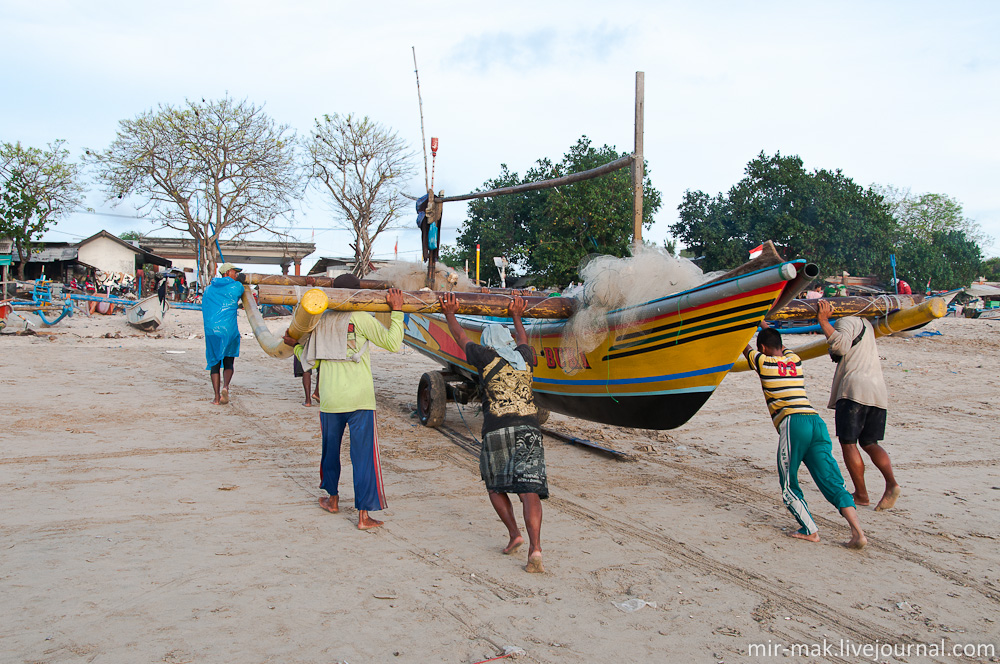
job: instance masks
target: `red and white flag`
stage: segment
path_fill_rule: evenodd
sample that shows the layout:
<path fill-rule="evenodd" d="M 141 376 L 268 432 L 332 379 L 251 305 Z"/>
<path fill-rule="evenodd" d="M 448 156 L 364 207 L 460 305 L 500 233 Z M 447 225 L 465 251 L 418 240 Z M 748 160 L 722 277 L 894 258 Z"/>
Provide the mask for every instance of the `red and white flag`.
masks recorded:
<path fill-rule="evenodd" d="M 751 250 L 749 256 L 751 260 L 757 257 L 762 254 L 763 248 L 763 244 L 762 244 Z"/>

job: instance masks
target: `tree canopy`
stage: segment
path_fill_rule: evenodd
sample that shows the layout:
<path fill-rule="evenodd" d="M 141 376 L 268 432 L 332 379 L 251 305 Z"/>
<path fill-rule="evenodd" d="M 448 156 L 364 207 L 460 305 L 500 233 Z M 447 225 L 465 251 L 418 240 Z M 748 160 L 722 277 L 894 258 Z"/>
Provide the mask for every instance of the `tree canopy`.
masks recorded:
<path fill-rule="evenodd" d="M 12 240 L 19 260 L 19 278 L 23 279 L 26 262 L 38 240 L 60 217 L 82 205 L 85 189 L 81 182 L 80 167 L 69 159 L 69 151 L 63 147 L 64 140 L 57 140 L 49 145 L 47 150 L 23 146 L 20 142 L 0 144 L 0 176 L 3 186 L 0 208 L 0 235 L 8 237 Z"/>
<path fill-rule="evenodd" d="M 108 199 L 134 195 L 146 200 L 142 207 L 153 208 L 159 215 L 158 224 L 187 233 L 196 240 L 201 281 L 205 286 L 214 274 L 220 258 L 216 242 L 221 239 L 237 239 L 255 231 L 266 231 L 285 237 L 271 228 L 273 220 L 292 212 L 293 201 L 302 192 L 301 168 L 297 161 L 295 136 L 287 125 L 278 125 L 259 106 L 227 97 L 220 100 L 191 102 L 177 108 L 166 104 L 119 123 L 116 140 L 104 151 L 87 151 L 87 160 L 96 167 L 98 179 L 103 183 Z"/>
<path fill-rule="evenodd" d="M 785 259 L 804 258 L 818 264 L 822 274 L 834 274 L 844 270 L 855 276 L 876 276 L 887 282 L 892 278 L 890 254 L 896 254 L 898 275 L 923 288 L 930 279 L 932 288 L 952 288 L 967 284 L 979 269 L 981 254 L 977 241 L 983 237 L 974 221 L 965 218 L 960 203 L 942 194 L 911 195 L 891 187 L 861 187 L 839 170 L 818 169 L 807 173 L 799 156 L 767 155 L 763 152 L 747 164 L 744 177 L 726 193 L 712 197 L 701 191 L 687 191 L 679 207 L 680 221 L 670 227 L 671 233 L 702 259 L 704 270 L 729 269 L 746 261 L 749 250 L 765 240 L 773 240 Z"/>
<path fill-rule="evenodd" d="M 713 198 L 701 191 L 687 191 L 679 207 L 680 221 L 671 226 L 671 232 L 698 256 L 704 256 L 703 270 L 730 269 L 746 261 L 750 250 L 765 240 L 772 239 L 786 258 L 805 257 L 819 265 L 822 271 L 846 270 L 852 274 L 871 274 L 888 262 L 888 249 L 894 221 L 880 194 L 859 186 L 840 171 L 818 170 L 807 172 L 798 156 L 767 155 L 762 153 L 747 165 L 744 178 L 726 193 Z"/>
<path fill-rule="evenodd" d="M 592 179 L 554 188 L 473 200 L 468 207 L 468 218 L 463 222 L 455 247 L 444 250 L 442 260 L 457 267 L 467 260 L 474 265 L 476 244 L 480 245 L 483 261 L 502 256 L 509 260 L 508 278 L 529 274 L 535 276 L 539 284 L 563 286 L 576 279 L 581 261 L 590 254 L 627 255 L 632 239 L 632 185 L 629 169 L 623 169 Z M 595 168 L 627 155 L 609 146 L 593 147 L 589 138 L 582 136 L 557 164 L 546 158 L 539 159 L 521 178 L 502 164 L 499 176 L 487 181 L 479 191 L 483 191 L 554 178 Z M 648 167 L 643 184 L 643 227 L 649 228 L 661 203 L 660 193 L 651 185 Z"/>
<path fill-rule="evenodd" d="M 398 186 L 412 175 L 411 153 L 406 144 L 396 133 L 368 118 L 334 114 L 316 120 L 312 135 L 305 142 L 310 181 L 318 191 L 328 195 L 333 200 L 335 217 L 338 224 L 352 232 L 356 274 L 361 277 L 370 265 L 374 240 L 383 232 L 391 228 L 407 203 Z"/>

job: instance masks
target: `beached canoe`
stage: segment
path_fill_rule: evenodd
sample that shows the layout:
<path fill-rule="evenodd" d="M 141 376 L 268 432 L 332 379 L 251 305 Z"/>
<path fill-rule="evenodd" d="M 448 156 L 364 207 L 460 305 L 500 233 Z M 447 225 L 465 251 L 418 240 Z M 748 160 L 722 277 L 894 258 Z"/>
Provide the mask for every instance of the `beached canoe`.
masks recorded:
<path fill-rule="evenodd" d="M 164 314 L 168 307 L 165 301 L 161 307 L 158 296 L 154 294 L 140 300 L 133 305 L 126 308 L 126 320 L 132 326 L 144 331 L 152 331 L 157 329 L 162 323 Z"/>
<path fill-rule="evenodd" d="M 533 389 L 537 404 L 543 408 L 587 420 L 615 425 L 653 429 L 671 429 L 686 423 L 713 394 L 784 289 L 786 283 L 797 276 L 795 263 L 783 263 L 767 268 L 726 278 L 634 307 L 610 312 L 607 317 L 608 335 L 592 352 L 567 352 L 568 320 L 527 320 L 525 326 L 534 354 Z M 476 384 L 476 372 L 451 336 L 443 314 L 410 314 L 405 315 L 404 343 L 447 367 L 445 372 L 426 373 L 418 390 L 418 413 L 425 424 L 438 424 L 442 398 L 468 399 Z M 471 341 L 478 341 L 485 325 L 495 321 L 476 316 L 457 316 Z"/>

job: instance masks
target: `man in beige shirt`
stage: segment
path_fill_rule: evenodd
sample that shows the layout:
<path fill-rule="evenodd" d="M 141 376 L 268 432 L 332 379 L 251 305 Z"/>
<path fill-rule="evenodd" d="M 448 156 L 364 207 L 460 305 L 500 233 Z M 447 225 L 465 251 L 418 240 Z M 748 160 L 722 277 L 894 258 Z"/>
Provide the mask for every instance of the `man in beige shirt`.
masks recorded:
<path fill-rule="evenodd" d="M 818 321 L 828 341 L 830 355 L 837 363 L 828 408 L 835 409 L 836 434 L 841 445 L 844 460 L 855 487 L 854 500 L 859 507 L 870 503 L 864 478 L 864 461 L 858 449 L 859 444 L 882 474 L 886 484 L 884 494 L 875 507 L 876 512 L 892 508 L 900 494 L 900 487 L 895 480 L 889 456 L 879 443 L 884 437 L 888 401 L 888 397 L 875 342 L 875 334 L 870 322 L 858 317 L 841 318 L 832 326 L 829 320 L 832 310 L 830 303 L 821 300 L 819 304 Z"/>

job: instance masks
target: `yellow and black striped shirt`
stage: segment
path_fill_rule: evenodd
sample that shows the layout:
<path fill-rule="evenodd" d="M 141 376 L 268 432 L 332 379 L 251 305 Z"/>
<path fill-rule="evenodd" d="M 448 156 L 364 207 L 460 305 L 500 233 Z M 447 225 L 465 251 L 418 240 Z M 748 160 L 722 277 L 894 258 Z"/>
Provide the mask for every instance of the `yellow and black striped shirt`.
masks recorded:
<path fill-rule="evenodd" d="M 788 415 L 798 413 L 816 413 L 810 403 L 806 394 L 802 369 L 802 360 L 791 350 L 785 349 L 783 356 L 769 356 L 752 349 L 748 354 L 749 365 L 759 375 L 766 402 L 774 425 L 777 428 L 782 420 Z"/>

